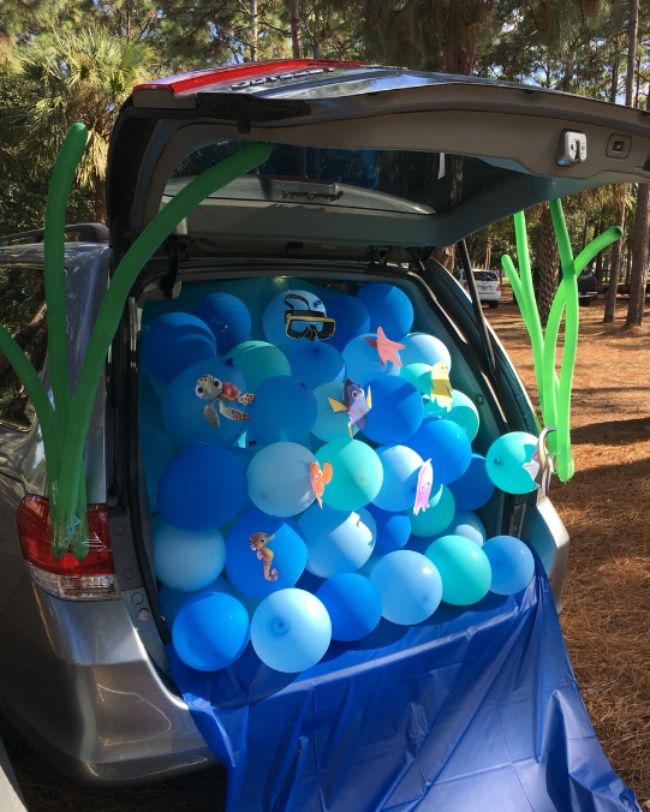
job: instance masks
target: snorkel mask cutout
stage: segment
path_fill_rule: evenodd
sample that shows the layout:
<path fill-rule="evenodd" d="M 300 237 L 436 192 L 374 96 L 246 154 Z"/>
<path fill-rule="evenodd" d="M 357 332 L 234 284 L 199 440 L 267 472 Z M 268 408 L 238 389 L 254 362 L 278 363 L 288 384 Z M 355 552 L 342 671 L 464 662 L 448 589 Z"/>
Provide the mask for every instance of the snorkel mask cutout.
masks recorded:
<path fill-rule="evenodd" d="M 330 339 L 335 331 L 335 319 L 326 316 L 325 312 L 311 309 L 308 300 L 300 294 L 291 293 L 285 297 L 284 302 L 288 309 L 285 312 L 285 331 L 287 336 L 294 339 L 305 338 L 310 341 Z M 292 300 L 296 301 L 306 307 L 298 309 L 292 304 Z"/>

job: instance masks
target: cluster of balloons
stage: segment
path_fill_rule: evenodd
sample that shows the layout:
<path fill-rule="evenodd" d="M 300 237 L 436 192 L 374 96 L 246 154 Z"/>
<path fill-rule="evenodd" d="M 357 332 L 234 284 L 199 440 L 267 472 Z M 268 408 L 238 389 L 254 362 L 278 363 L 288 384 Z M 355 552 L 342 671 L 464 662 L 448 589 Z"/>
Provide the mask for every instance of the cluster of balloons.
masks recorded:
<path fill-rule="evenodd" d="M 496 439 L 484 457 L 471 448 L 479 430 L 479 412 L 470 396 L 450 386 L 451 354 L 439 338 L 412 330 L 414 313 L 409 297 L 396 285 L 369 282 L 354 295 L 298 289 L 274 295 L 264 309 L 259 333 L 245 301 L 229 292 L 214 292 L 200 300 L 192 311 L 162 314 L 143 328 L 138 356 L 143 376 L 140 399 L 141 451 L 152 514 L 154 568 L 161 586 L 160 597 L 178 655 L 191 667 L 210 672 L 231 665 L 251 643 L 256 655 L 270 668 L 289 673 L 305 670 L 322 659 L 332 640 L 350 643 L 368 635 L 382 620 L 408 626 L 426 621 L 442 602 L 469 607 L 491 591 L 505 596 L 522 590 L 533 577 L 534 559 L 526 543 L 509 536 L 490 537 L 476 511 L 488 503 L 497 488 L 516 494 L 534 490 L 540 462 L 536 437 L 516 431 Z"/>

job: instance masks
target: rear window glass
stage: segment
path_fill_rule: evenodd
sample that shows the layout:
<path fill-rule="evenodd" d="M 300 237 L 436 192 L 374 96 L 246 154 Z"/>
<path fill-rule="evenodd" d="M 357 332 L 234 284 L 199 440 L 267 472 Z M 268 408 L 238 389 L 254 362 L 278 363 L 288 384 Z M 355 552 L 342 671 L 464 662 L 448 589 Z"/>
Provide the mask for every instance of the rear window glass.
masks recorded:
<path fill-rule="evenodd" d="M 311 203 L 391 210 L 398 208 L 397 201 L 406 201 L 421 209 L 412 213 L 430 214 L 450 209 L 517 172 L 490 165 L 481 159 L 437 153 L 390 150 L 349 150 L 310 148 L 274 144 L 268 160 L 252 173 L 268 183 L 235 183 L 222 193 L 214 196 L 279 200 L 292 203 Z M 206 146 L 190 154 L 176 167 L 166 193 L 172 196 L 178 189 L 178 182 L 173 180 L 195 176 L 245 146 L 244 141 L 224 141 Z"/>
<path fill-rule="evenodd" d="M 493 282 L 497 280 L 497 276 L 495 272 L 489 271 L 481 271 L 479 270 L 474 273 L 476 280 L 486 282 Z"/>

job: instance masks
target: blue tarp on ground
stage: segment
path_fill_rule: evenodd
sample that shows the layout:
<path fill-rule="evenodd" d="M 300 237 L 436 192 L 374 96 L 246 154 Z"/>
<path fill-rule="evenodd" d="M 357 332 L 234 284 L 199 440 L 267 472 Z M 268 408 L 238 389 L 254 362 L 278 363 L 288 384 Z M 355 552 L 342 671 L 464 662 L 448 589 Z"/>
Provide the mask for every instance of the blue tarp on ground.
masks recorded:
<path fill-rule="evenodd" d="M 229 670 L 203 675 L 174 660 L 174 675 L 204 737 L 229 772 L 227 809 L 231 812 L 366 812 L 419 810 L 501 812 L 594 811 L 639 810 L 633 793 L 610 768 L 587 716 L 570 665 L 546 577 L 540 571 L 525 592 L 509 599 L 488 596 L 482 603 L 462 612 L 443 605 L 430 621 L 410 629 L 384 624 L 360 648 L 331 648 L 325 661 L 298 676 L 281 675 L 263 666 L 250 650 Z"/>

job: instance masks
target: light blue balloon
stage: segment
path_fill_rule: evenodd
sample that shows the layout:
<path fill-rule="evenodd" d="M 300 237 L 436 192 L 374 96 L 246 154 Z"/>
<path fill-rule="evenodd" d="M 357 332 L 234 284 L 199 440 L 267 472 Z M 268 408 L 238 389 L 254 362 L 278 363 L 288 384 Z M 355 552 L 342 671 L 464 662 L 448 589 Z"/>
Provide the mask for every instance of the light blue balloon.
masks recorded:
<path fill-rule="evenodd" d="M 467 537 L 479 545 L 482 545 L 487 537 L 487 531 L 481 519 L 473 512 L 467 511 L 456 514 L 453 520 L 446 530 L 446 534 L 453 535 L 459 535 Z"/>
<path fill-rule="evenodd" d="M 387 512 L 372 504 L 366 508 L 375 520 L 377 531 L 377 537 L 374 551 L 374 555 L 383 555 L 396 550 L 401 549 L 405 546 L 411 533 L 411 524 L 408 514 Z"/>
<path fill-rule="evenodd" d="M 492 577 L 490 564 L 483 548 L 464 536 L 454 535 L 445 535 L 435 540 L 427 550 L 426 555 L 436 566 L 441 576 L 443 585 L 442 600 L 453 605 L 466 606 L 480 601 L 489 591 Z"/>
<path fill-rule="evenodd" d="M 325 316 L 327 315 L 325 306 L 319 295 L 303 290 L 287 290 L 274 297 L 267 306 L 263 315 L 263 331 L 267 341 L 283 349 L 288 347 L 298 342 L 307 342 L 308 338 L 293 338 L 287 335 L 285 324 L 285 313 L 292 308 L 296 311 L 307 310 L 315 311 Z M 318 331 L 319 327 L 318 322 L 306 322 L 305 326 L 314 325 Z M 290 297 L 302 297 L 306 302 L 301 302 L 298 298 Z"/>
<path fill-rule="evenodd" d="M 226 564 L 226 573 L 233 586 L 246 597 L 259 600 L 280 589 L 293 586 L 303 573 L 307 559 L 307 548 L 296 527 L 292 522 L 265 514 L 254 508 L 240 517 L 229 531 L 226 546 L 227 555 Z M 272 538 L 265 547 L 273 554 L 267 579 L 264 574 L 264 562 L 251 547 L 251 536 L 263 532 Z"/>
<path fill-rule="evenodd" d="M 173 625 L 172 636 L 174 647 L 181 660 L 191 667 L 201 671 L 214 671 L 227 667 L 242 654 L 249 640 L 249 617 L 244 606 L 231 595 L 221 592 L 206 592 L 198 595 L 183 606 L 180 610 Z"/>
<path fill-rule="evenodd" d="M 501 595 L 512 595 L 524 589 L 533 578 L 535 567 L 534 557 L 526 544 L 522 541 L 514 537 L 502 535 L 494 537 L 486 541 L 482 548 L 490 563 L 492 572 L 491 591 Z"/>
<path fill-rule="evenodd" d="M 328 441 L 338 438 L 350 438 L 349 429 L 349 417 L 346 411 L 335 412 L 332 408 L 328 398 L 341 401 L 342 388 L 340 382 L 320 384 L 313 392 L 317 407 L 316 419 L 311 430 L 312 434 L 321 440 Z"/>
<path fill-rule="evenodd" d="M 382 614 L 388 621 L 400 625 L 412 625 L 422 622 L 433 614 L 440 604 L 442 596 L 442 581 L 437 569 L 427 557 L 411 550 L 399 550 L 383 556 L 373 568 L 369 580 L 378 588 L 382 598 Z"/>
<path fill-rule="evenodd" d="M 260 603 L 253 616 L 251 626 L 251 642 L 258 657 L 269 667 L 282 673 L 295 673 L 306 670 L 317 663 L 326 653 L 332 638 L 332 625 L 325 606 L 318 598 L 305 590 L 289 588 L 271 594 Z"/>
<path fill-rule="evenodd" d="M 383 479 L 381 489 L 372 502 L 382 510 L 396 512 L 412 510 L 415 500 L 418 476 L 423 464 L 423 460 L 418 453 L 404 445 L 381 446 L 377 451 L 383 470 Z"/>
<path fill-rule="evenodd" d="M 231 409 L 247 416 L 249 407 L 227 398 L 228 387 L 224 388 L 218 397 L 219 383 L 235 386 L 241 396 L 247 393 L 246 383 L 240 371 L 232 365 L 221 359 L 214 358 L 192 365 L 172 381 L 165 391 L 162 400 L 162 417 L 165 430 L 178 446 L 183 447 L 200 442 L 226 446 L 234 444 L 247 425 L 243 419 L 235 419 L 222 412 Z M 199 382 L 205 376 L 211 376 L 210 383 Z"/>
<path fill-rule="evenodd" d="M 229 293 L 223 292 L 215 292 L 201 299 L 194 308 L 193 314 L 206 323 L 216 338 L 219 352 L 222 355 L 247 338 L 251 330 L 251 317 L 247 307 L 241 299 Z"/>
<path fill-rule="evenodd" d="M 400 340 L 404 345 L 404 349 L 400 351 L 400 358 L 404 366 L 412 364 L 422 363 L 432 366 L 439 361 L 444 361 L 450 371 L 452 363 L 450 354 L 444 343 L 439 339 L 431 335 L 421 332 L 414 332 L 405 336 Z"/>
<path fill-rule="evenodd" d="M 369 283 L 360 288 L 357 295 L 366 307 L 370 315 L 370 329 L 375 332 L 378 327 L 382 327 L 387 336 L 394 340 L 399 340 L 410 330 L 413 324 L 414 313 L 412 304 L 407 294 L 394 285 L 385 283 Z"/>
<path fill-rule="evenodd" d="M 325 463 L 329 462 L 333 470 L 332 481 L 324 488 L 323 503 L 336 510 L 351 511 L 357 510 L 375 499 L 381 487 L 383 478 L 383 468 L 377 453 L 368 445 L 360 441 L 342 438 L 331 441 L 318 450 L 316 457 L 322 470 Z"/>
<path fill-rule="evenodd" d="M 191 365 L 201 360 L 209 360 L 217 355 L 217 343 L 213 334 L 206 323 L 195 316 L 180 312 L 173 312 L 160 316 L 148 325 L 144 326 L 139 349 L 140 363 L 145 372 L 162 382 L 170 382 Z"/>
<path fill-rule="evenodd" d="M 352 572 L 358 569 L 368 560 L 374 549 L 376 538 L 376 524 L 370 513 L 363 509 L 349 513 L 332 509 L 325 506 L 321 509 L 315 502 L 297 521 L 308 548 L 306 568 L 313 574 L 322 578 L 329 578 L 341 573 Z"/>
<path fill-rule="evenodd" d="M 226 551 L 224 540 L 217 530 L 194 532 L 179 529 L 168 524 L 160 524 L 153 530 L 153 558 L 155 574 L 160 582 L 173 589 L 183 591 L 191 591 L 198 590 L 206 586 L 220 575 L 225 563 Z"/>
<path fill-rule="evenodd" d="M 163 585 L 159 591 L 158 597 L 163 615 L 169 628 L 171 628 L 180 609 L 188 602 L 198 594 L 208 592 L 224 592 L 230 594 L 230 587 L 222 577 L 219 577 L 205 587 L 197 591 L 191 592 L 186 592 L 173 589 Z"/>
<path fill-rule="evenodd" d="M 286 517 L 300 513 L 312 504 L 315 498 L 310 479 L 310 466 L 317 460 L 308 449 L 296 443 L 290 442 L 277 442 L 263 448 L 254 456 L 247 470 L 248 494 L 254 505 L 271 516 Z"/>
<path fill-rule="evenodd" d="M 462 511 L 475 510 L 486 504 L 493 496 L 495 488 L 487 473 L 484 457 L 478 454 L 472 454 L 469 467 L 461 477 L 448 485 L 455 499 L 457 510 Z"/>
<path fill-rule="evenodd" d="M 412 511 L 409 513 L 413 535 L 420 537 L 431 537 L 444 532 L 453 520 L 456 508 L 454 496 L 448 486 L 440 486 L 433 490 L 429 502 L 429 508 L 425 511 L 420 511 L 416 517 Z"/>
<path fill-rule="evenodd" d="M 317 410 L 315 399 L 310 390 L 296 378 L 291 376 L 279 376 L 265 380 L 258 388 L 255 399 L 250 408 L 250 423 L 248 429 L 253 438 L 260 444 L 264 445 L 281 441 L 295 442 L 309 434 L 316 418 Z"/>
<path fill-rule="evenodd" d="M 366 423 L 362 431 L 364 435 L 374 442 L 384 444 L 402 443 L 412 436 L 419 428 L 423 415 L 422 397 L 414 386 L 400 377 L 385 376 L 371 380 L 367 387 L 371 393 L 372 407 L 368 413 Z"/>
<path fill-rule="evenodd" d="M 282 350 L 264 341 L 249 340 L 238 344 L 227 353 L 226 360 L 231 360 L 244 376 L 248 389 L 252 392 L 256 392 L 261 383 L 269 378 L 292 374 L 289 362 Z"/>
<path fill-rule="evenodd" d="M 537 445 L 537 437 L 527 432 L 516 431 L 505 434 L 495 440 L 491 445 L 486 456 L 486 470 L 491 481 L 500 489 L 510 494 L 525 494 L 535 490 L 537 485 L 531 474 L 524 466 L 530 462 Z"/>
<path fill-rule="evenodd" d="M 321 586 L 316 595 L 323 603 L 331 619 L 333 639 L 347 642 L 361 639 L 371 632 L 378 624 L 381 618 L 382 600 L 378 588 L 367 578 L 355 573 L 343 573 L 330 578 Z"/>
<path fill-rule="evenodd" d="M 327 342 L 341 352 L 353 337 L 370 332 L 370 317 L 366 307 L 360 300 L 352 296 L 335 292 L 329 292 L 322 295 L 328 316 L 334 319 L 336 324 L 334 335 Z"/>
<path fill-rule="evenodd" d="M 389 360 L 384 365 L 380 360 L 377 350 L 368 343 L 367 339 L 376 340 L 376 334 L 370 333 L 358 336 L 352 339 L 343 350 L 343 356 L 346 366 L 346 373 L 347 377 L 365 387 L 373 379 L 385 375 L 398 376 L 401 368 Z"/>
<path fill-rule="evenodd" d="M 345 363 L 340 352 L 328 343 L 317 341 L 312 342 L 300 341 L 286 348 L 286 354 L 291 366 L 292 375 L 310 389 L 314 389 L 324 383 L 335 381 L 343 381 L 345 374 Z"/>
<path fill-rule="evenodd" d="M 452 401 L 450 410 L 445 415 L 448 419 L 458 424 L 465 432 L 470 442 L 474 440 L 478 432 L 480 424 L 480 420 L 477 408 L 471 399 L 461 391 L 454 389 L 452 392 Z"/>

